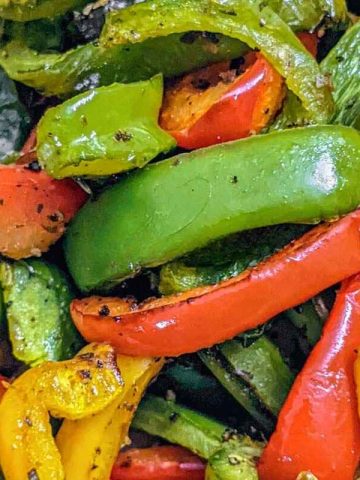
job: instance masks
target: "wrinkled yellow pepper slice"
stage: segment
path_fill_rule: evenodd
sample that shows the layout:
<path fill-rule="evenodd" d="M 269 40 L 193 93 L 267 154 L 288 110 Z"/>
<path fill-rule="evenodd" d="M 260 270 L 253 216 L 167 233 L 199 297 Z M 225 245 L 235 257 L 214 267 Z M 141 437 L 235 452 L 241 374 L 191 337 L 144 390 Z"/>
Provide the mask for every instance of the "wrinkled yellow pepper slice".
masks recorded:
<path fill-rule="evenodd" d="M 0 404 L 0 463 L 6 480 L 24 480 L 28 479 L 45 480 L 64 480 L 65 476 L 60 454 L 54 440 L 48 414 L 61 418 L 78 419 L 95 414 L 106 407 L 119 396 L 123 388 L 123 382 L 117 364 L 113 348 L 106 344 L 91 344 L 86 347 L 73 359 L 62 362 L 47 362 L 22 374 L 8 389 Z"/>
<path fill-rule="evenodd" d="M 65 472 L 66 480 L 106 480 L 110 478 L 111 470 L 120 448 L 128 443 L 128 430 L 134 413 L 149 382 L 160 370 L 164 363 L 164 359 L 130 357 L 119 355 L 117 360 L 125 385 L 123 390 L 112 403 L 96 415 L 75 421 L 65 420 L 56 437 L 56 442 L 60 451 Z"/>

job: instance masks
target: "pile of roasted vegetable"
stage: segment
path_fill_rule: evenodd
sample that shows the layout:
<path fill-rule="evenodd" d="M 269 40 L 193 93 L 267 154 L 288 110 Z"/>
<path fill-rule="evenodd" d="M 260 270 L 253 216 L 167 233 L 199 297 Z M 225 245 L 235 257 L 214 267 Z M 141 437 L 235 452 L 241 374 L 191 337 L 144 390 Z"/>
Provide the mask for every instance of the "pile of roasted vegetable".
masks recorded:
<path fill-rule="evenodd" d="M 360 277 L 360 23 L 360 1 L 330 0 L 98 0 L 0 0 L 0 477 L 11 480 L 357 480 L 360 457 Z"/>

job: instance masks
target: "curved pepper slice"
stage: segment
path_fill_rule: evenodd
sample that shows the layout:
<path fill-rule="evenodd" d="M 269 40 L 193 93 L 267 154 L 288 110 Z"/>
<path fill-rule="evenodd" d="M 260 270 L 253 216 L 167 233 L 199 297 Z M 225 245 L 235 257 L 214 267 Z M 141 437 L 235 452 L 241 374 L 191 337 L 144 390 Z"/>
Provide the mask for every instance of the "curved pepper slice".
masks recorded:
<path fill-rule="evenodd" d="M 141 449 L 131 449 L 125 452 L 121 452 L 118 457 L 111 474 L 111 480 L 204 480 L 205 464 L 200 458 L 182 447 L 176 446 L 161 446 Z"/>
<path fill-rule="evenodd" d="M 88 198 L 86 194 L 73 180 L 65 180 L 59 181 L 55 180 L 42 171 L 32 170 L 32 163 L 28 166 L 20 165 L 0 165 L 0 253 L 9 257 L 17 259 L 33 256 L 38 256 L 49 248 L 64 233 L 66 225 Z"/>
<path fill-rule="evenodd" d="M 260 480 L 294 480 L 299 471 L 310 471 L 320 480 L 353 480 L 360 456 L 360 424 L 357 412 L 356 392 L 353 375 L 353 367 L 356 356 L 356 350 L 360 343 L 360 275 L 357 276 L 344 282 L 338 294 L 332 311 L 324 328 L 322 337 L 310 355 L 303 369 L 297 378 L 281 411 L 276 430 L 269 442 L 260 461 L 259 472 Z"/>
<path fill-rule="evenodd" d="M 265 322 L 278 313 L 305 301 L 319 292 L 351 275 L 360 271 L 360 209 L 334 223 L 320 225 L 264 262 L 238 276 L 214 286 L 198 288 L 182 294 L 161 298 L 138 306 L 134 305 L 128 313 L 122 313 L 120 306 L 124 301 L 116 298 L 106 299 L 97 297 L 81 300 L 74 300 L 71 305 L 72 318 L 82 335 L 89 341 L 110 341 L 120 352 L 130 355 L 155 355 L 174 356 L 193 351 L 224 341 Z"/>
<path fill-rule="evenodd" d="M 158 126 L 158 118 L 163 96 L 163 80 L 160 74 L 149 80 L 127 84 L 114 83 L 110 86 L 97 88 L 76 96 L 53 108 L 48 109 L 40 121 L 37 130 L 37 152 L 40 163 L 50 175 L 56 178 L 87 175 L 96 176 L 110 175 L 143 166 L 161 153 L 167 152 L 176 145 L 174 139 Z"/>
<path fill-rule="evenodd" d="M 252 52 L 234 62 L 225 62 L 211 66 L 189 74 L 179 81 L 165 89 L 164 101 L 159 124 L 176 139 L 179 146 L 186 149 L 193 149 L 242 138 L 259 132 L 270 123 L 281 106 L 282 101 L 285 95 L 284 83 L 283 79 L 262 55 Z M 306 32 L 300 32 L 297 36 L 311 54 L 316 57 L 318 40 L 317 35 Z"/>
<path fill-rule="evenodd" d="M 75 420 L 94 414 L 107 407 L 119 394 L 123 388 L 123 382 L 116 364 L 116 359 L 113 349 L 108 345 L 87 345 L 74 359 L 63 362 L 46 362 L 40 366 L 27 371 L 11 384 L 0 403 L 0 464 L 7 480 L 31 479 L 44 480 L 65 480 L 64 472 L 59 452 L 54 441 L 49 420 L 49 412 L 56 417 L 65 417 Z"/>
<path fill-rule="evenodd" d="M 224 5 L 223 2 L 212 0 L 185 0 L 180 3 L 176 0 L 150 0 L 125 9 L 117 11 L 108 17 L 100 38 L 101 44 L 107 48 L 117 44 L 136 43 L 154 37 L 158 37 L 195 30 L 201 30 L 223 34 L 246 43 L 252 48 L 258 48 L 264 56 L 285 80 L 288 86 L 301 100 L 313 121 L 326 124 L 332 113 L 333 103 L 330 90 L 315 60 L 279 16 L 262 2 L 251 3 L 246 0 L 236 0 Z"/>
<path fill-rule="evenodd" d="M 148 384 L 159 372 L 164 364 L 164 360 L 160 358 L 136 358 L 119 355 L 117 359 L 117 364 L 121 372 L 124 385 L 122 392 L 103 410 L 96 414 L 80 420 L 64 420 L 56 438 L 56 442 L 62 458 L 66 480 L 89 480 L 108 479 L 120 448 L 128 444 L 128 432 L 132 418 Z M 126 303 L 123 308 L 127 308 Z"/>
<path fill-rule="evenodd" d="M 194 73 L 189 74 L 180 81 L 165 91 L 164 102 L 159 124 L 174 137 L 181 148 L 194 149 L 241 138 L 246 137 L 253 133 L 257 133 L 270 122 L 279 108 L 284 97 L 283 79 L 269 63 L 259 54 L 255 55 L 250 53 L 243 59 L 244 63 L 237 68 L 231 68 L 231 63 L 216 64 Z"/>

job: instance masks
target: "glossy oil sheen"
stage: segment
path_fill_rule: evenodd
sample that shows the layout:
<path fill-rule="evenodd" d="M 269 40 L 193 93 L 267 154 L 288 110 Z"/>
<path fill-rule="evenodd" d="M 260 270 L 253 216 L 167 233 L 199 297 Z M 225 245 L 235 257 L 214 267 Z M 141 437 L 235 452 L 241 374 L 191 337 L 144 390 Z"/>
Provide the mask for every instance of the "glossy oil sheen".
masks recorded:
<path fill-rule="evenodd" d="M 220 145 L 172 158 L 144 168 L 105 191 L 96 201 L 90 202 L 79 213 L 68 231 L 65 248 L 68 266 L 78 286 L 84 290 L 105 286 L 134 274 L 142 268 L 159 265 L 234 232 L 283 223 L 316 223 L 325 219 L 332 219 L 356 208 L 360 202 L 360 134 L 351 128 L 336 126 L 318 126 L 278 132 Z"/>

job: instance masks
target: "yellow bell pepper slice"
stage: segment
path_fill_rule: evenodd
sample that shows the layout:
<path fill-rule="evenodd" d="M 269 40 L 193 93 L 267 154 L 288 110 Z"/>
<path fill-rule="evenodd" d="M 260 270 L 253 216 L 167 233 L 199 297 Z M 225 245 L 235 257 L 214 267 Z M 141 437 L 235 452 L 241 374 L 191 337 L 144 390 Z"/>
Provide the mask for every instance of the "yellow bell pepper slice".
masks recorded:
<path fill-rule="evenodd" d="M 165 360 L 158 358 L 148 358 L 130 357 L 119 355 L 117 360 L 125 385 L 123 390 L 114 401 L 99 413 L 90 417 L 75 421 L 65 420 L 57 435 L 56 440 L 61 455 L 66 477 L 66 480 L 106 480 L 110 478 L 111 470 L 120 448 L 129 443 L 128 436 L 128 430 L 133 416 L 144 392 L 149 382 L 161 370 Z"/>
<path fill-rule="evenodd" d="M 73 359 L 62 362 L 47 362 L 22 374 L 7 390 L 0 404 L 0 463 L 6 480 L 34 479 L 39 480 L 64 480 L 65 476 L 60 454 L 54 440 L 49 419 L 49 413 L 55 417 L 77 419 L 94 414 L 107 407 L 119 394 L 123 388 L 123 382 L 117 366 L 113 348 L 106 344 L 91 344 L 86 347 Z"/>

